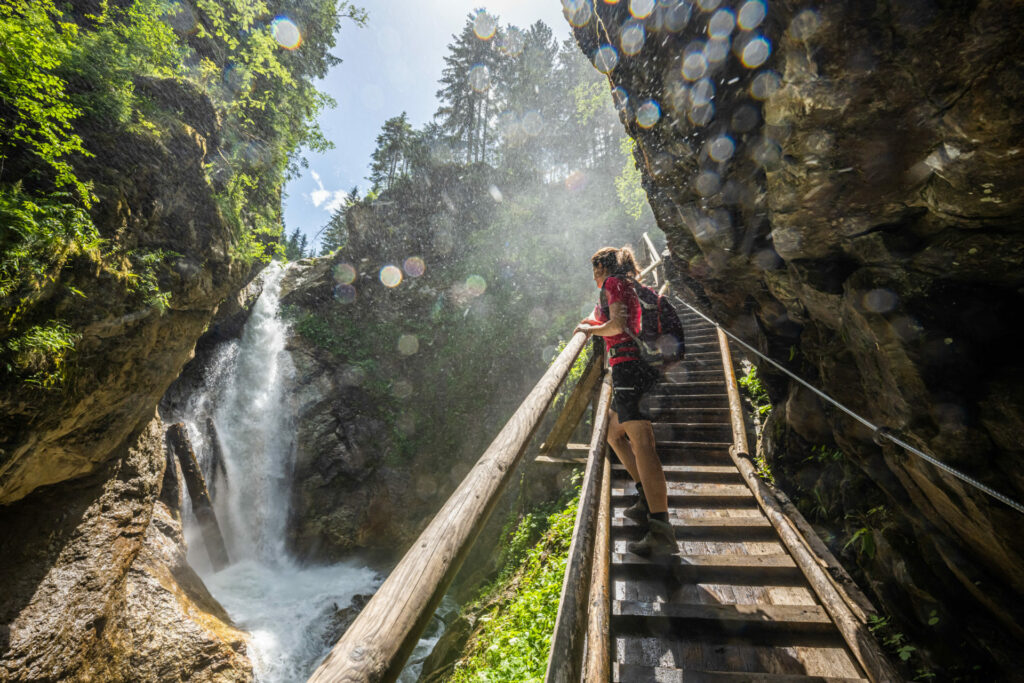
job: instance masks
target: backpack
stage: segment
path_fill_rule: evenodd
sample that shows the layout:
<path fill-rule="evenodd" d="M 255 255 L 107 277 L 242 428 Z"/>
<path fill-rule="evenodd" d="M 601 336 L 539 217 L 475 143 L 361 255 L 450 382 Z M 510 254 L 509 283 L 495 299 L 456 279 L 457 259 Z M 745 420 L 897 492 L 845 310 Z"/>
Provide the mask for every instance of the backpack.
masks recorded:
<path fill-rule="evenodd" d="M 626 330 L 636 343 L 640 349 L 642 359 L 653 366 L 665 369 L 670 365 L 681 361 L 685 355 L 684 333 L 682 324 L 674 308 L 667 298 L 660 295 L 651 288 L 629 278 L 638 297 L 641 307 L 641 328 L 639 334 L 634 336 L 630 330 Z M 601 307 L 606 319 L 610 317 L 602 287 Z"/>

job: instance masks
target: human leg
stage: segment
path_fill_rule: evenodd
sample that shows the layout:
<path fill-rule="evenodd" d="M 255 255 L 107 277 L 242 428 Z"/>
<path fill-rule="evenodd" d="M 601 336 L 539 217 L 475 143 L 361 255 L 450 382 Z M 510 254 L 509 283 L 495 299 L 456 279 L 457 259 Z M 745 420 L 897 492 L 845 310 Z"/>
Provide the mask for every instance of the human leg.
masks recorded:
<path fill-rule="evenodd" d="M 607 439 L 608 443 L 616 454 L 618 458 L 635 482 L 640 481 L 636 463 L 636 459 L 626 432 L 619 420 L 616 412 L 612 411 L 610 415 L 609 427 L 607 435 Z"/>
<path fill-rule="evenodd" d="M 633 420 L 620 424 L 628 437 L 634 457 L 638 477 L 643 486 L 643 490 L 651 513 L 654 514 L 667 512 L 667 484 L 663 468 L 656 453 L 654 436 L 651 422 L 646 420 Z"/>

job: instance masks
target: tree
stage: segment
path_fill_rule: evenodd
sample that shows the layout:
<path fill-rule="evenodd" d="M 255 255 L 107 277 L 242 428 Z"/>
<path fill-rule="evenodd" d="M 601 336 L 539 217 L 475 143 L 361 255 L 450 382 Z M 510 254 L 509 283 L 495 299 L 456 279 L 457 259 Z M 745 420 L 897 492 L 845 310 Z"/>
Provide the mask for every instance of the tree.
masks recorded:
<path fill-rule="evenodd" d="M 400 115 L 386 120 L 376 140 L 377 146 L 372 155 L 371 173 L 368 179 L 372 182 L 375 192 L 390 189 L 398 178 L 405 176 L 409 171 L 410 153 L 413 145 L 414 133 L 408 121 L 406 111 Z"/>
<path fill-rule="evenodd" d="M 342 205 L 337 208 L 321 231 L 323 235 L 321 241 L 320 255 L 326 255 L 346 245 L 348 236 L 347 223 L 347 212 L 354 205 L 360 201 L 359 194 L 359 188 L 356 186 L 351 189 Z"/>
<path fill-rule="evenodd" d="M 449 53 L 444 59 L 445 65 L 440 83 L 443 87 L 436 93 L 442 104 L 435 115 L 445 133 L 449 135 L 453 143 L 464 151 L 467 164 L 487 160 L 487 144 L 491 113 L 491 81 L 498 68 L 499 53 L 494 48 L 493 34 L 481 39 L 477 33 L 481 22 L 497 22 L 497 18 L 486 14 L 482 9 L 469 15 L 461 33 L 452 37 L 454 42 L 448 45 Z"/>

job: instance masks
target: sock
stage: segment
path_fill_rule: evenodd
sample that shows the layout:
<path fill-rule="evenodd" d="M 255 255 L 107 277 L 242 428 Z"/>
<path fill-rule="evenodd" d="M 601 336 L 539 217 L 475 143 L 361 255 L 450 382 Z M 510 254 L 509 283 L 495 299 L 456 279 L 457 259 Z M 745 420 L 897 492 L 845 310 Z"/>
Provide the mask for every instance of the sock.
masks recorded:
<path fill-rule="evenodd" d="M 668 523 L 668 513 L 666 510 L 665 512 L 655 513 L 649 513 L 649 519 L 656 520 L 661 522 Z"/>
<path fill-rule="evenodd" d="M 637 493 L 640 497 L 641 500 L 645 500 L 642 484 L 638 482 L 635 485 L 637 492 Z"/>

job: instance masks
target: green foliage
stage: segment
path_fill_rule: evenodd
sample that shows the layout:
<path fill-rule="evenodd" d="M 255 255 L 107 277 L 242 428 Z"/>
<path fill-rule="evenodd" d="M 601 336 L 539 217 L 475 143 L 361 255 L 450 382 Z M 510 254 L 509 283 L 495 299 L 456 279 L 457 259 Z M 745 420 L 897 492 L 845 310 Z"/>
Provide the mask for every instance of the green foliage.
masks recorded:
<path fill-rule="evenodd" d="M 757 411 L 761 415 L 768 413 L 772 408 L 769 396 L 767 390 L 758 375 L 756 366 L 750 365 L 748 370 L 744 375 L 738 379 L 738 384 L 746 391 L 749 398 Z"/>
<path fill-rule="evenodd" d="M 866 527 L 858 528 L 843 547 L 844 551 L 851 546 L 856 547 L 858 554 L 862 554 L 869 559 L 874 559 L 876 547 L 873 529 Z"/>
<path fill-rule="evenodd" d="M 72 332 L 68 325 L 60 321 L 52 321 L 43 325 L 34 326 L 15 338 L 8 340 L 6 344 L 11 353 L 8 357 L 6 371 L 21 377 L 25 382 L 44 388 L 60 386 L 65 380 L 68 359 L 80 336 Z"/>
<path fill-rule="evenodd" d="M 629 137 L 622 137 L 620 141 L 620 150 L 624 159 L 622 170 L 615 180 L 615 185 L 618 198 L 627 214 L 636 219 L 640 218 L 647 203 L 646 193 L 642 186 L 642 174 L 636 166 L 634 155 L 635 141 Z"/>
<path fill-rule="evenodd" d="M 498 582 L 481 602 L 488 609 L 478 622 L 484 624 L 470 643 L 465 657 L 456 668 L 451 681 L 458 683 L 474 681 L 541 681 L 544 674 L 575 520 L 579 497 L 575 497 L 564 508 L 546 519 L 548 529 L 538 543 L 523 553 L 522 548 L 538 521 L 528 514 L 510 540 L 510 546 L 518 549 L 509 554 L 510 559 L 523 558 L 515 572 L 506 575 L 509 580 Z"/>
<path fill-rule="evenodd" d="M 21 150 L 31 152 L 51 174 L 57 189 L 71 187 L 81 202 L 88 205 L 90 200 L 89 188 L 76 176 L 68 157 L 75 154 L 88 155 L 73 125 L 82 112 L 72 104 L 67 92 L 67 82 L 55 72 L 74 52 L 79 35 L 78 27 L 73 23 L 64 21 L 51 0 L 8 0 L 0 4 L 0 41 L 3 57 L 0 61 L 0 99 L 6 108 L 4 125 L 0 129 L 0 165 Z"/>

